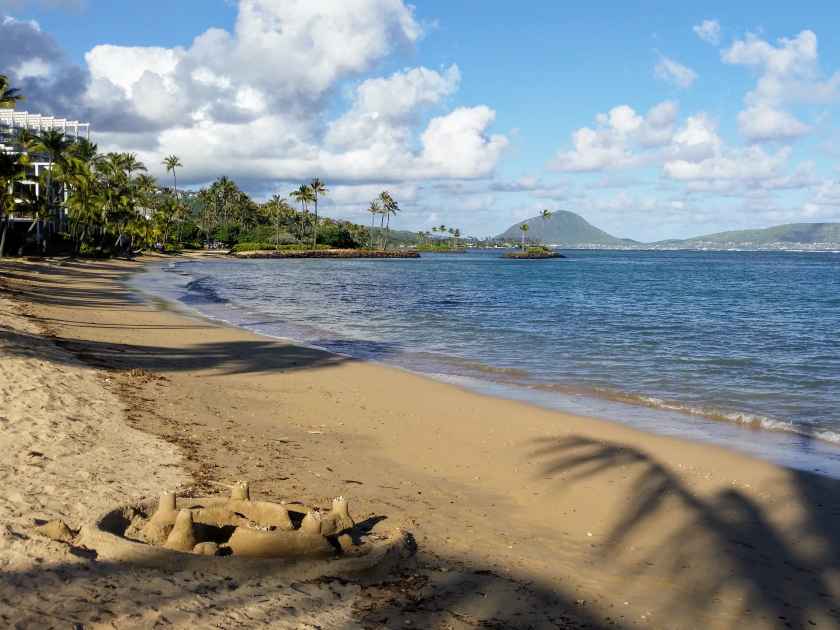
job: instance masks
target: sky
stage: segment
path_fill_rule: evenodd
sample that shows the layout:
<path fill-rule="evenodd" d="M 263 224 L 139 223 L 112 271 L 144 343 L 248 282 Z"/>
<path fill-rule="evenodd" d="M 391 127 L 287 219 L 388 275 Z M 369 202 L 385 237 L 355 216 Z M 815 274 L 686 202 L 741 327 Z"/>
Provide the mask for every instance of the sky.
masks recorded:
<path fill-rule="evenodd" d="M 366 205 L 381 189 L 388 189 L 403 207 L 393 226 L 423 231 L 442 223 L 475 236 L 493 235 L 541 210 L 572 210 L 613 235 L 647 241 L 793 222 L 840 221 L 840 42 L 831 31 L 840 21 L 840 3 L 676 2 L 586 3 L 427 0 L 413 5 L 397 0 L 145 0 L 0 0 L 0 68 L 28 97 L 19 109 L 87 120 L 101 151 L 134 151 L 162 181 L 168 181 L 161 159 L 175 153 L 183 164 L 178 185 L 198 187 L 227 174 L 257 199 L 286 194 L 315 175 L 326 181 L 330 193 L 321 205 L 326 215 L 367 223 Z"/>

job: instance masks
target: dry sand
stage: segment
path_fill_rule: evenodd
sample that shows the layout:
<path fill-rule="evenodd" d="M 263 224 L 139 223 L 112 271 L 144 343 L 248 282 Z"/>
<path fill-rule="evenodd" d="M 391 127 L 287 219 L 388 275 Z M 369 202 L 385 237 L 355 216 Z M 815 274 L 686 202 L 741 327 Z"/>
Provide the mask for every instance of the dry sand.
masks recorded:
<path fill-rule="evenodd" d="M 0 267 L 13 299 L 0 303 L 1 482 L 7 489 L 0 501 L 0 621 L 42 627 L 74 622 L 131 628 L 146 623 L 230 627 L 476 627 L 586 627 L 713 628 L 840 627 L 840 487 L 835 481 L 780 468 L 722 448 L 645 434 L 619 425 L 478 395 L 408 373 L 283 343 L 190 317 L 137 298 L 120 281 L 141 263 L 13 262 Z M 91 510 L 184 482 L 204 491 L 238 479 L 250 479 L 254 495 L 274 500 L 294 496 L 318 505 L 341 493 L 351 498 L 355 516 L 405 524 L 420 545 L 416 564 L 382 583 L 327 582 L 238 584 L 232 589 L 210 576 L 163 575 L 95 562 L 87 551 L 34 537 L 32 519 L 61 517 L 77 528 Z"/>

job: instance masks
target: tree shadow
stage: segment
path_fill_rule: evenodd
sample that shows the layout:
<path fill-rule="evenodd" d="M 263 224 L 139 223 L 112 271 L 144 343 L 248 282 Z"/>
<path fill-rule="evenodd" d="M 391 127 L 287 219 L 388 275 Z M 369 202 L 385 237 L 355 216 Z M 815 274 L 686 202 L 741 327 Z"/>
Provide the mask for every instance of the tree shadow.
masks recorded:
<path fill-rule="evenodd" d="M 469 560 L 434 556 L 406 560 L 402 566 L 383 573 L 376 569 L 353 576 L 296 580 L 289 576 L 290 563 L 259 563 L 247 575 L 227 576 L 223 569 L 172 571 L 144 568 L 132 563 L 98 559 L 94 550 L 70 547 L 71 560 L 43 564 L 28 570 L 7 570 L 0 573 L 0 620 L 5 626 L 26 628 L 75 627 L 98 624 L 119 627 L 157 627 L 176 623 L 207 627 L 330 627 L 331 614 L 338 612 L 354 627 L 377 628 L 621 628 L 620 619 L 598 619 L 555 585 L 525 576 L 505 577 Z"/>
<path fill-rule="evenodd" d="M 191 346 L 175 347 L 53 338 L 48 339 L 68 352 L 71 357 L 94 367 L 121 370 L 141 369 L 153 372 L 176 372 L 206 370 L 214 370 L 224 375 L 273 372 L 280 373 L 334 367 L 355 359 L 316 349 L 265 339 L 199 343 Z M 19 332 L 0 326 L 0 338 L 8 342 L 7 352 L 13 355 L 27 356 L 31 354 L 30 348 L 37 347 L 46 340 L 44 336 Z M 49 360 L 60 360 L 65 355 L 54 355 Z"/>
<path fill-rule="evenodd" d="M 754 497 L 733 486 L 706 496 L 692 490 L 679 475 L 643 451 L 626 445 L 577 435 L 563 438 L 543 438 L 534 441 L 531 457 L 542 462 L 541 475 L 562 478 L 565 487 L 615 471 L 632 478 L 625 507 L 620 508 L 600 555 L 614 560 L 622 556 L 634 535 L 653 532 L 656 541 L 640 558 L 627 578 L 628 585 L 655 563 L 664 569 L 671 583 L 670 596 L 662 598 L 659 616 L 667 618 L 686 606 L 686 594 L 695 602 L 711 606 L 726 594 L 737 593 L 741 598 L 741 621 L 762 616 L 773 620 L 774 625 L 804 629 L 816 625 L 815 619 L 840 624 L 840 611 L 837 605 L 837 577 L 840 566 L 840 482 L 804 472 L 789 470 L 792 492 L 784 501 L 795 501 L 802 515 L 781 526 Z M 710 570 L 709 558 L 716 560 Z"/>

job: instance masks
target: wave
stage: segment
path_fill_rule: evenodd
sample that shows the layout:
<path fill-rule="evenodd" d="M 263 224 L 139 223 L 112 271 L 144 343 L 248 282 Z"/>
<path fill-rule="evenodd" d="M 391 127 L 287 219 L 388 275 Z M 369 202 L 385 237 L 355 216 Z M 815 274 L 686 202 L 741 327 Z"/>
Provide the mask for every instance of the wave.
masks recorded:
<path fill-rule="evenodd" d="M 423 361 L 428 360 L 455 368 L 459 368 L 469 372 L 478 373 L 484 375 L 491 375 L 495 377 L 505 377 L 505 380 L 522 381 L 526 380 L 529 376 L 528 371 L 520 368 L 513 368 L 500 366 L 496 366 L 456 356 L 433 352 L 421 352 L 413 352 L 406 358 Z"/>
<path fill-rule="evenodd" d="M 184 302 L 192 305 L 199 304 L 224 304 L 229 302 L 227 299 L 222 297 L 211 284 L 212 280 L 211 276 L 206 276 L 193 280 L 186 284 L 185 288 L 188 293 L 182 298 Z"/>
<path fill-rule="evenodd" d="M 707 407 L 682 403 L 650 396 L 634 394 L 601 388 L 587 389 L 565 385 L 554 384 L 550 385 L 538 385 L 533 388 L 573 395 L 593 396 L 617 402 L 699 417 L 709 420 L 734 424 L 755 430 L 761 430 L 793 434 L 809 439 L 840 445 L 840 433 L 807 425 L 797 424 L 793 422 L 745 412 L 723 410 L 715 407 Z"/>

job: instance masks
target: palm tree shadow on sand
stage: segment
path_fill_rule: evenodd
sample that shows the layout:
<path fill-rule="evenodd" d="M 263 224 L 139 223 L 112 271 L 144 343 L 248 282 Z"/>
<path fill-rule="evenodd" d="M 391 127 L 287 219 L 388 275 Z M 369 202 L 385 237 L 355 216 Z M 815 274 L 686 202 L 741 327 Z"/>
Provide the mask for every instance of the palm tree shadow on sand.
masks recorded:
<path fill-rule="evenodd" d="M 840 568 L 840 484 L 834 480 L 798 471 L 788 471 L 802 515 L 792 527 L 779 527 L 753 498 L 733 486 L 704 497 L 690 489 L 679 475 L 646 453 L 627 445 L 583 436 L 534 439 L 529 457 L 541 462 L 540 476 L 561 480 L 567 486 L 619 471 L 633 479 L 626 505 L 620 510 L 599 554 L 607 560 L 621 559 L 633 536 L 655 526 L 658 540 L 637 559 L 626 579 L 630 589 L 634 579 L 655 564 L 663 568 L 670 588 L 664 589 L 658 619 L 668 619 L 690 605 L 713 615 L 716 603 L 735 591 L 742 600 L 731 625 L 762 621 L 772 627 L 808 628 L 827 623 L 840 624 L 840 608 L 837 604 L 837 572 Z M 679 510 L 685 517 L 668 522 L 672 510 Z M 693 564 L 705 561 L 706 570 L 694 570 Z M 718 564 L 708 570 L 710 554 Z"/>

